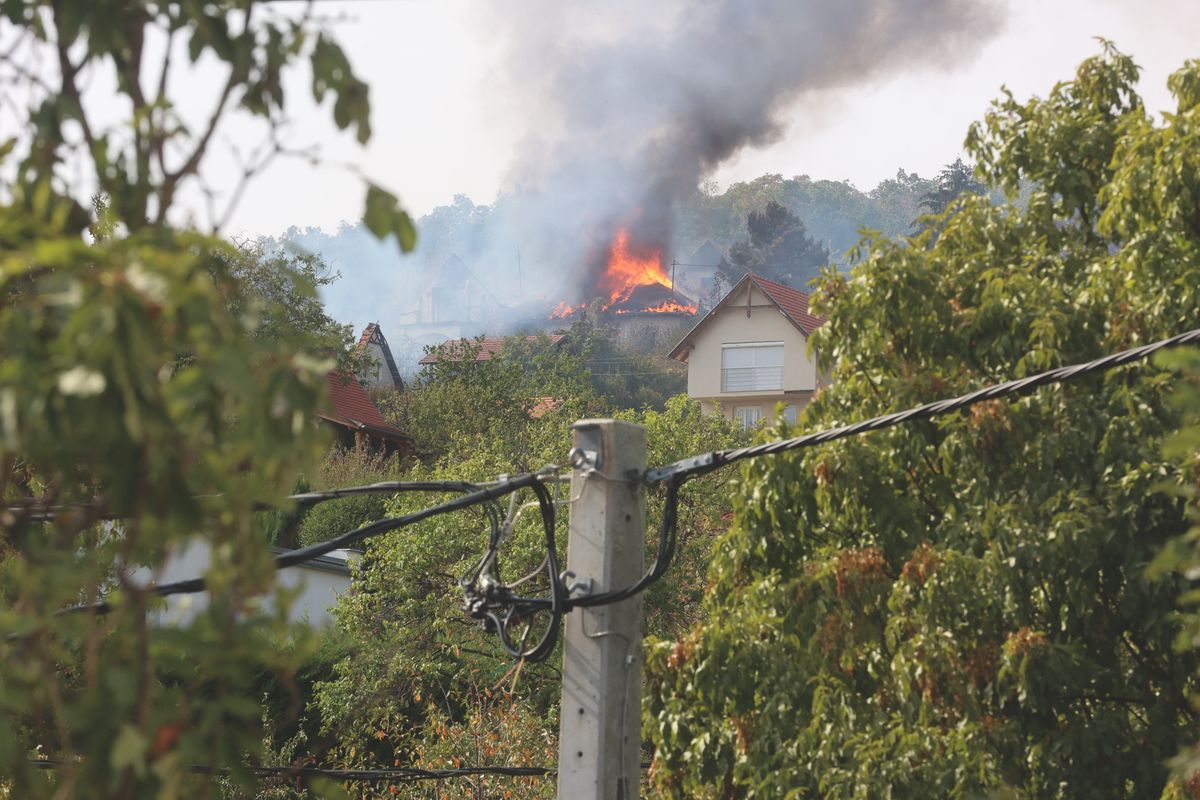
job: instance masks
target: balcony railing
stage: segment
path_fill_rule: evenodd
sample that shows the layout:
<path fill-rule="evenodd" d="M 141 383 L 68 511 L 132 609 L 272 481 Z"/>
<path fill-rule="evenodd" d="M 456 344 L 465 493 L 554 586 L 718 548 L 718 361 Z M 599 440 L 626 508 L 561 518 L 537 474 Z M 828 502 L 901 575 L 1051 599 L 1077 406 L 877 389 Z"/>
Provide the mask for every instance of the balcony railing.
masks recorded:
<path fill-rule="evenodd" d="M 723 368 L 721 374 L 721 391 L 727 393 L 782 390 L 782 366 L 763 366 L 754 367 Z"/>

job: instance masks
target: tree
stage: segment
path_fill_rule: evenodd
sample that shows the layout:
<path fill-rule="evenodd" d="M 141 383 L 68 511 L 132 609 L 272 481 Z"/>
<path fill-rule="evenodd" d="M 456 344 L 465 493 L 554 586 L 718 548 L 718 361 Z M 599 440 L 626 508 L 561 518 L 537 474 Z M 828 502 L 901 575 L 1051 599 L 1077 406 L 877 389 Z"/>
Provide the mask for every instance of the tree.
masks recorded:
<path fill-rule="evenodd" d="M 318 295 L 318 287 L 328 286 L 340 278 L 340 274 L 331 270 L 319 255 L 304 253 L 289 253 L 280 249 L 268 250 L 265 243 L 260 240 L 240 243 L 236 252 L 229 255 L 228 266 L 232 276 L 243 286 L 243 291 L 227 300 L 231 313 L 252 320 L 252 335 L 256 338 L 289 342 L 308 341 L 315 351 L 335 360 L 337 369 L 344 373 L 364 376 L 378 367 L 367 355 L 356 350 L 353 326 L 340 324 L 328 314 Z"/>
<path fill-rule="evenodd" d="M 495 638 L 464 617 L 458 580 L 479 558 L 488 539 L 486 516 L 474 511 L 423 522 L 397 535 L 370 541 L 352 590 L 340 599 L 335 615 L 351 653 L 337 664 L 333 678 L 320 685 L 310 713 L 321 716 L 323 729 L 338 742 L 327 763 L 345 768 L 379 768 L 396 763 L 443 767 L 453 764 L 546 765 L 557 750 L 561 649 L 541 663 L 513 663 Z M 728 509 L 728 475 L 699 480 L 678 507 L 685 529 L 671 575 L 648 590 L 647 628 L 661 636 L 678 636 L 696 621 L 705 587 L 702 576 L 706 555 Z M 431 467 L 417 465 L 405 477 L 410 480 L 465 480 L 483 482 L 513 470 L 514 456 L 506 443 L 521 438 L 527 443 L 519 457 L 538 468 L 562 461 L 571 444 L 570 425 L 578 419 L 576 409 L 560 406 L 507 434 L 496 429 L 510 419 L 499 415 L 465 437 L 475 445 L 446 457 Z M 698 403 L 681 396 L 669 400 L 664 411 L 624 412 L 622 417 L 646 426 L 650 462 L 665 463 L 694 453 L 744 444 L 746 436 L 720 415 L 701 415 Z M 503 575 L 518 576 L 534 572 L 546 554 L 538 513 L 528 510 L 518 516 L 501 554 Z M 553 797 L 553 782 L 489 778 L 481 785 L 494 794 L 515 786 L 517 797 Z M 390 500 L 389 514 L 411 511 L 428 504 L 428 497 L 401 497 Z M 655 531 L 662 515 L 662 496 L 652 493 L 647 504 L 647 530 Z M 568 486 L 556 486 L 559 509 L 569 508 Z M 521 591 L 533 594 L 546 588 L 525 583 Z M 559 514 L 560 535 L 565 534 L 568 513 Z M 510 399 L 514 405 L 524 400 L 520 392 Z"/>
<path fill-rule="evenodd" d="M 719 279 L 728 289 L 749 272 L 797 287 L 805 286 L 829 260 L 829 251 L 821 244 L 808 235 L 806 227 L 799 217 L 778 202 L 771 199 L 761 211 L 751 211 L 746 218 L 747 239 L 735 243 L 730 249 L 728 259 L 723 258 L 718 268 Z"/>
<path fill-rule="evenodd" d="M 1194 462 L 1162 455 L 1162 441 L 1180 420 L 1168 397 L 1170 374 L 1151 364 L 1016 398 L 977 405 L 968 412 L 750 463 L 740 471 L 733 528 L 713 552 L 705 622 L 677 640 L 649 643 L 646 728 L 655 748 L 654 782 L 668 796 L 921 797 L 1160 797 L 1169 781 L 1166 759 L 1198 739 L 1196 652 L 1176 652 L 1175 600 L 1187 583 L 1177 571 L 1150 578 L 1145 569 L 1159 549 L 1188 529 L 1182 500 L 1158 489 L 1194 479 Z M 1001 99 L 967 137 L 982 178 L 1008 192 L 1008 202 L 993 206 L 986 197 L 962 197 L 928 230 L 903 243 L 868 237 L 850 277 L 826 273 L 816 303 L 829 320 L 813 338 L 818 351 L 834 360 L 834 384 L 817 396 L 800 422 L 807 431 L 826 428 L 1193 329 L 1200 316 L 1200 231 L 1194 174 L 1200 159 L 1200 63 L 1191 62 L 1170 80 L 1180 111 L 1156 125 L 1133 90 L 1138 71 L 1132 60 L 1107 45 L 1043 100 Z M 1033 181 L 1027 204 L 1013 202 L 1024 178 Z"/>
<path fill-rule="evenodd" d="M 172 3 L 0 0 L 0 28 L 7 36 L 0 72 L 6 97 L 30 99 L 29 115 L 13 127 L 23 134 L 0 149 L 0 498 L 0 681 L 0 795 L 15 797 L 179 797 L 212 793 L 214 777 L 193 772 L 193 763 L 232 768 L 230 781 L 248 783 L 240 765 L 263 748 L 258 690 L 264 672 L 288 681 L 313 641 L 286 625 L 287 594 L 275 596 L 273 563 L 255 511 L 290 490 L 297 470 L 309 470 L 328 443 L 312 422 L 331 365 L 320 339 L 285 326 L 265 337 L 258 321 L 288 319 L 267 291 L 252 315 L 236 301 L 249 291 L 237 272 L 239 254 L 230 245 L 180 222 L 182 194 L 205 191 L 202 166 L 221 123 L 238 112 L 262 121 L 268 132 L 263 158 L 279 154 L 285 73 L 303 59 L 312 66 L 314 97 L 331 99 L 334 122 L 366 142 L 369 126 L 367 91 L 328 32 L 308 14 L 281 14 L 244 0 Z M 150 589 L 172 551 L 197 540 L 208 545 L 214 560 L 206 575 L 211 601 L 188 626 L 167 628 L 150 621 L 163 604 Z M 194 127 L 173 103 L 180 71 L 193 70 L 179 48 L 208 75 L 221 74 L 218 99 Z M 365 222 L 411 249 L 412 227 L 390 193 L 368 184 Z M 88 95 L 84 83 L 116 86 L 116 98 Z M 224 212 L 214 214 L 209 227 L 217 230 L 241 191 L 233 186 Z"/>
<path fill-rule="evenodd" d="M 945 166 L 938 174 L 935 180 L 935 187 L 921 195 L 918 207 L 927 215 L 937 216 L 946 211 L 956 199 L 965 193 L 982 194 L 987 193 L 987 187 L 973 178 L 974 170 L 972 166 L 963 162 L 960 156 L 952 163 Z M 921 221 L 916 220 L 914 226 L 919 225 Z"/>

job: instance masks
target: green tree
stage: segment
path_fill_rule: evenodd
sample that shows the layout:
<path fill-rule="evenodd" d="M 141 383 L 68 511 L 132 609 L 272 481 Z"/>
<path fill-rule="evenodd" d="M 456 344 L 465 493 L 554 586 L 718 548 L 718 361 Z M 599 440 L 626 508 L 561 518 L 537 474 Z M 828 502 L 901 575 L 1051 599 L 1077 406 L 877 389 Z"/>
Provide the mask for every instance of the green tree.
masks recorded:
<path fill-rule="evenodd" d="M 723 258 L 718 268 L 718 278 L 727 290 L 747 273 L 754 273 L 770 279 L 798 287 L 806 285 L 829 260 L 829 251 L 809 235 L 804 224 L 797 215 L 778 202 L 771 200 L 761 210 L 751 211 L 745 219 L 748 238 L 735 243 L 730 249 L 728 259 Z"/>
<path fill-rule="evenodd" d="M 337 368 L 343 373 L 365 375 L 377 367 L 365 353 L 357 352 L 353 326 L 339 323 L 328 315 L 318 295 L 318 288 L 330 285 L 340 278 L 340 274 L 330 270 L 320 256 L 306 253 L 289 253 L 278 249 L 268 251 L 263 241 L 242 242 L 229 259 L 229 270 L 244 290 L 227 300 L 231 313 L 248 319 L 252 325 L 252 334 L 255 338 L 291 341 L 307 340 L 312 342 L 316 350 L 335 360 Z"/>
<path fill-rule="evenodd" d="M 493 636 L 463 617 L 458 579 L 482 554 L 487 535 L 486 519 L 476 511 L 432 520 L 369 543 L 363 568 L 355 576 L 354 590 L 338 601 L 338 626 L 352 652 L 337 665 L 334 677 L 320 686 L 311 714 L 320 716 L 325 734 L 338 742 L 329 764 L 348 767 L 380 767 L 399 762 L 441 766 L 456 762 L 535 767 L 554 762 L 560 682 L 557 652 L 545 662 L 514 665 Z M 647 620 L 648 629 L 665 636 L 680 635 L 696 621 L 704 589 L 703 568 L 713 539 L 726 525 L 728 475 L 699 480 L 679 509 L 685 530 L 671 575 L 650 589 Z M 697 403 L 681 396 L 670 400 L 663 411 L 625 412 L 622 417 L 646 425 L 650 461 L 661 464 L 696 452 L 741 445 L 745 436 L 720 415 L 703 416 Z M 470 452 L 454 453 L 432 467 L 415 466 L 406 478 L 486 481 L 513 469 L 511 452 L 490 443 L 512 439 L 487 428 Z M 539 466 L 562 462 L 570 444 L 570 425 L 578 418 L 574 409 L 558 407 L 519 430 L 528 443 L 526 458 Z M 514 577 L 534 571 L 545 554 L 540 520 L 531 508 L 520 514 L 502 553 L 502 574 Z M 519 797 L 553 796 L 553 782 L 542 780 L 528 785 L 509 779 L 488 779 L 493 792 L 507 786 Z M 389 502 L 390 513 L 414 510 L 428 502 L 428 497 L 400 497 Z M 566 485 L 556 487 L 560 511 L 560 537 L 565 534 L 569 505 Z M 648 530 L 655 530 L 662 513 L 662 498 L 653 494 L 648 504 Z M 436 796 L 416 789 L 411 796 Z M 565 537 L 559 539 L 560 552 L 565 552 Z"/>
<path fill-rule="evenodd" d="M 302 61 L 311 65 L 313 97 L 330 99 L 334 123 L 365 141 L 369 134 L 367 91 L 328 32 L 308 14 L 282 14 L 251 0 L 173 3 L 0 0 L 0 28 L 6 35 L 0 82 L 6 97 L 29 99 L 29 115 L 15 126 L 22 134 L 0 144 L 0 465 L 0 711 L 0 794 L 11 797 L 188 797 L 213 792 L 213 778 L 192 772 L 191 764 L 232 765 L 234 783 L 248 782 L 236 766 L 262 749 L 259 689 L 264 671 L 288 681 L 312 641 L 285 625 L 286 596 L 273 596 L 273 565 L 255 509 L 290 490 L 297 470 L 309 471 L 327 442 L 312 423 L 331 361 L 321 338 L 292 328 L 262 337 L 261 320 L 288 318 L 265 292 L 253 312 L 234 301 L 251 291 L 238 273 L 239 254 L 226 243 L 176 223 L 187 217 L 178 199 L 204 188 L 202 165 L 222 123 L 239 112 L 264 124 L 272 155 L 284 109 L 284 73 Z M 210 602 L 187 627 L 163 627 L 149 621 L 162 604 L 149 588 L 172 552 L 197 539 L 210 547 Z M 365 221 L 372 230 L 412 246 L 412 227 L 388 191 L 368 185 Z M 181 71 L 219 75 L 218 97 L 206 115 L 187 123 L 175 104 Z M 104 599 L 107 612 L 63 610 Z M 88 93 L 85 84 L 115 87 L 116 97 Z M 209 222 L 218 229 L 232 204 Z"/>
<path fill-rule="evenodd" d="M 978 405 L 966 412 L 755 462 L 740 469 L 732 529 L 713 552 L 706 622 L 677 640 L 649 644 L 646 728 L 655 748 L 654 783 L 668 796 L 1155 798 L 1168 786 L 1167 758 L 1198 739 L 1195 651 L 1177 652 L 1174 606 L 1185 580 L 1176 572 L 1151 579 L 1145 568 L 1161 547 L 1188 528 L 1182 501 L 1157 489 L 1191 474 L 1160 449 L 1179 417 L 1168 401 L 1170 374 L 1150 364 L 1015 399 Z M 1045 98 L 1021 102 L 1005 95 L 970 133 L 966 144 L 984 179 L 1010 193 L 1006 204 L 965 196 L 929 230 L 904 243 L 869 237 L 851 276 L 825 275 L 818 305 L 829 321 L 814 337 L 816 349 L 833 361 L 833 385 L 818 395 L 800 422 L 807 431 L 824 428 L 1120 349 L 1194 327 L 1200 316 L 1200 232 L 1195 177 L 1200 151 L 1200 63 L 1192 62 L 1170 80 L 1180 109 L 1156 125 L 1134 92 L 1137 67 L 1108 45 Z M 1025 178 L 1033 182 L 1026 205 L 1013 202 Z"/>
<path fill-rule="evenodd" d="M 935 186 L 921 195 L 918 205 L 924 214 L 935 216 L 942 214 L 964 193 L 983 194 L 987 192 L 987 187 L 973 178 L 974 170 L 972 166 L 963 162 L 961 157 L 943 167 L 934 180 Z M 913 225 L 919 225 L 921 220 L 916 220 Z"/>

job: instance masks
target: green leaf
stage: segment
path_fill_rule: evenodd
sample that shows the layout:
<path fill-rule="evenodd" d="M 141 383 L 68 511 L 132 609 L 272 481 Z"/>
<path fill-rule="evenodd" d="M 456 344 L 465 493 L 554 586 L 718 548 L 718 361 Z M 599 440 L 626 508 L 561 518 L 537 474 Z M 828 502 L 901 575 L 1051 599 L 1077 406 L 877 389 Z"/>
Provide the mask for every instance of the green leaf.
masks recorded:
<path fill-rule="evenodd" d="M 396 196 L 372 183 L 368 183 L 363 222 L 378 239 L 383 239 L 390 235 L 395 235 L 402 251 L 409 252 L 416 246 L 416 230 L 410 216 L 400 208 Z"/>
<path fill-rule="evenodd" d="M 140 776 L 144 774 L 146 765 L 145 758 L 148 746 L 148 740 L 137 728 L 130 724 L 126 724 L 121 727 L 111 751 L 111 765 L 117 771 L 132 767 L 135 773 Z"/>

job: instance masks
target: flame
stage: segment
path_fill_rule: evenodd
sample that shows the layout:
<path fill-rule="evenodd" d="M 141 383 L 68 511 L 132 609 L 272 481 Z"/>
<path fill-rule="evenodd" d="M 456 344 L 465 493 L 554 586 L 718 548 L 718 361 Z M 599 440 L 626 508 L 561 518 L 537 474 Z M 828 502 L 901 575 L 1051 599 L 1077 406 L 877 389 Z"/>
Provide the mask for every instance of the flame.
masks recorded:
<path fill-rule="evenodd" d="M 629 252 L 629 237 L 626 228 L 620 228 L 610 249 L 608 262 L 605 272 L 598 282 L 598 288 L 610 293 L 608 306 L 627 298 L 638 286 L 650 284 L 659 284 L 670 288 L 670 281 L 661 264 L 661 251 L 656 249 L 643 256 Z"/>
<path fill-rule="evenodd" d="M 640 308 L 612 308 L 629 299 L 639 287 L 658 284 L 673 290 L 670 279 L 662 265 L 661 249 L 648 250 L 640 253 L 630 251 L 628 230 L 620 227 L 610 247 L 605 271 L 598 280 L 595 288 L 609 295 L 601 310 L 617 314 L 642 313 L 697 313 L 697 306 L 669 300 L 663 301 L 653 306 Z M 564 301 L 558 304 L 550 314 L 551 319 L 562 319 L 585 309 L 588 304 L 582 303 L 572 306 Z"/>
<path fill-rule="evenodd" d="M 564 301 L 561 301 L 550 314 L 550 319 L 559 319 L 566 318 L 582 308 L 583 303 L 573 307 Z"/>
<path fill-rule="evenodd" d="M 640 313 L 684 313 L 693 314 L 697 313 L 698 309 L 696 305 L 687 305 L 672 301 L 665 301 L 653 306 L 637 309 L 617 309 L 612 312 L 617 314 Z"/>

